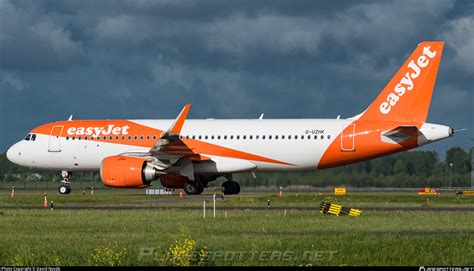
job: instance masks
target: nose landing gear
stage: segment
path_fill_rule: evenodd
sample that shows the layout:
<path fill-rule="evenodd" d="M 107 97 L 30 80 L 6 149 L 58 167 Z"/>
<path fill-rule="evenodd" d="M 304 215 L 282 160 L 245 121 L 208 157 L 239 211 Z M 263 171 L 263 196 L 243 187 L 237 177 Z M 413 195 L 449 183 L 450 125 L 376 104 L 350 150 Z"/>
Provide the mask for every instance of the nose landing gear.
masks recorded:
<path fill-rule="evenodd" d="M 72 176 L 72 172 L 69 172 L 64 170 L 61 172 L 63 179 L 64 180 L 62 180 L 58 190 L 60 194 L 68 194 L 71 192 L 70 181 L 70 177 Z"/>

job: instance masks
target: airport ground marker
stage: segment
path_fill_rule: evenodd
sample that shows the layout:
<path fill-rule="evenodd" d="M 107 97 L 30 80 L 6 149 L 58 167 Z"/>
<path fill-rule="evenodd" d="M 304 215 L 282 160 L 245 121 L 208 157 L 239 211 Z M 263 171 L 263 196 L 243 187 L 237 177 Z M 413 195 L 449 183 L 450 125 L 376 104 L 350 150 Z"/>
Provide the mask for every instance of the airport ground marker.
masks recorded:
<path fill-rule="evenodd" d="M 204 199 L 203 204 L 203 219 L 207 218 L 206 217 L 206 202 Z"/>
<path fill-rule="evenodd" d="M 327 202 L 321 202 L 320 207 L 320 212 L 326 214 L 331 214 L 337 216 L 343 215 L 356 216 L 360 216 L 362 212 L 361 210 L 353 208 L 345 207 L 335 204 Z"/>
<path fill-rule="evenodd" d="M 436 195 L 440 194 L 435 190 L 437 189 L 427 187 L 425 188 L 419 189 L 418 191 L 418 195 Z"/>
<path fill-rule="evenodd" d="M 214 192 L 213 197 L 213 218 L 216 218 L 216 195 Z"/>
<path fill-rule="evenodd" d="M 43 202 L 44 207 L 48 207 L 47 193 L 44 193 L 44 204 Z"/>
<path fill-rule="evenodd" d="M 334 190 L 334 195 L 347 195 L 347 189 L 344 187 L 335 187 Z"/>
<path fill-rule="evenodd" d="M 457 192 L 456 190 L 456 195 L 459 196 L 461 195 L 466 196 L 464 195 L 470 196 L 474 196 L 474 190 L 458 190 Z"/>

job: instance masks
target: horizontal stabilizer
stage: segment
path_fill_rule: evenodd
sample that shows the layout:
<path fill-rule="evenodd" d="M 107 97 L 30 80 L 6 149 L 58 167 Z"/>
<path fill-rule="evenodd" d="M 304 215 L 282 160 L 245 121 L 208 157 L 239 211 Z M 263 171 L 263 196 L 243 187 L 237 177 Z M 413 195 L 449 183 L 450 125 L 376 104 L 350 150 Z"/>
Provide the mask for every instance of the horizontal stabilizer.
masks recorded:
<path fill-rule="evenodd" d="M 398 137 L 402 136 L 407 137 L 419 135 L 420 133 L 419 129 L 415 126 L 399 126 L 389 131 L 384 133 L 384 136 L 391 137 Z"/>
<path fill-rule="evenodd" d="M 391 130 L 387 131 L 382 134 L 382 141 L 388 142 L 391 143 L 399 143 L 414 137 L 422 134 L 419 129 L 415 126 L 399 126 Z"/>

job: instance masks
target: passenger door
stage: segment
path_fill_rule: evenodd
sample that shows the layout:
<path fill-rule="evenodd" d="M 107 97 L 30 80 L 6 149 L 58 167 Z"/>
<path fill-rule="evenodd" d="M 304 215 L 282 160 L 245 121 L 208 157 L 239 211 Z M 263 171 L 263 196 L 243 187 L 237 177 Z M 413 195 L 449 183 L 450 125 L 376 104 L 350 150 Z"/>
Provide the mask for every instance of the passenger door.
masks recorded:
<path fill-rule="evenodd" d="M 342 130 L 343 128 L 341 139 L 341 151 L 346 152 L 350 152 L 355 151 L 355 124 L 350 124 L 346 125 L 343 125 Z"/>
<path fill-rule="evenodd" d="M 48 144 L 48 151 L 51 152 L 60 152 L 61 150 L 61 145 L 60 145 L 62 130 L 63 130 L 63 126 L 53 126 L 51 130 L 51 131 Z"/>

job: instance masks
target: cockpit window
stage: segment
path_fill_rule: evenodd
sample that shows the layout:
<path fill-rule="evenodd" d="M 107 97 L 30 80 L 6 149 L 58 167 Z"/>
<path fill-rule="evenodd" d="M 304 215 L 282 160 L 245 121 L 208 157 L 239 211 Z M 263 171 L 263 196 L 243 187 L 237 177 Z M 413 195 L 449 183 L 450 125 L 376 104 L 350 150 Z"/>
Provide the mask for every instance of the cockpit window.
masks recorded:
<path fill-rule="evenodd" d="M 29 141 L 30 141 L 31 137 L 31 134 L 28 134 L 25 138 L 24 140 Z"/>
<path fill-rule="evenodd" d="M 32 134 L 31 137 L 31 141 L 35 141 L 36 137 L 36 134 Z"/>

